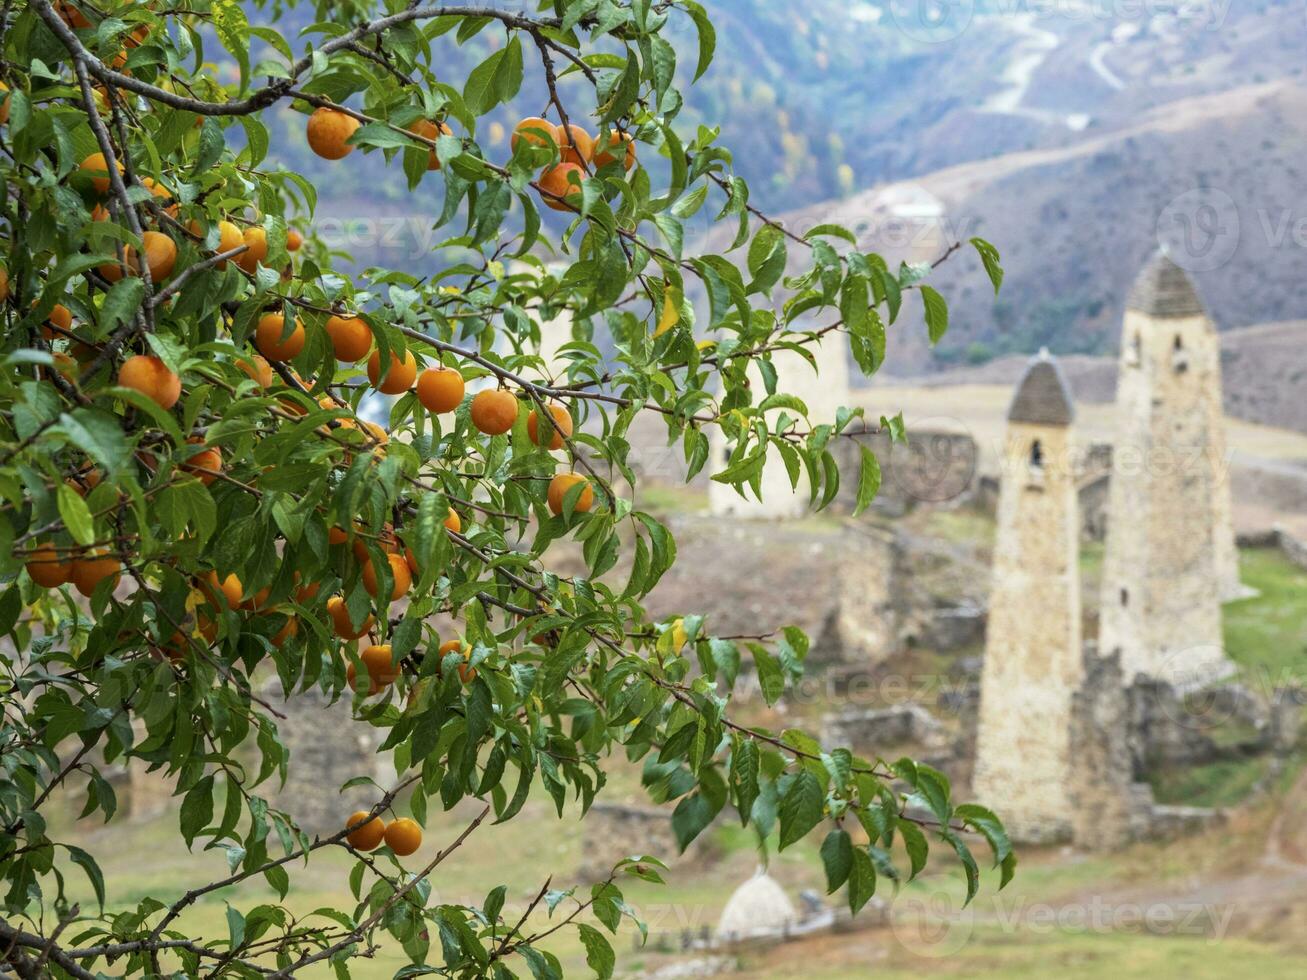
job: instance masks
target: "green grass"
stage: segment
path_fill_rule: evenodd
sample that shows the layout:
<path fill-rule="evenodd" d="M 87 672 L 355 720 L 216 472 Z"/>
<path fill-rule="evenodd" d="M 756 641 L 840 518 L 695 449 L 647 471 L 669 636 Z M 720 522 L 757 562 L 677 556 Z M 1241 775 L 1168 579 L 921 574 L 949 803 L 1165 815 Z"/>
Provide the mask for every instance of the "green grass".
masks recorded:
<path fill-rule="evenodd" d="M 1224 634 L 1227 653 L 1241 666 L 1245 681 L 1255 684 L 1259 692 L 1269 694 L 1272 688 L 1293 681 L 1307 681 L 1307 572 L 1297 567 L 1277 549 L 1245 549 L 1240 556 L 1241 576 L 1244 583 L 1256 589 L 1259 595 L 1227 604 L 1224 608 Z"/>
<path fill-rule="evenodd" d="M 1116 980 L 1155 980 L 1167 977 L 1183 977 L 1187 980 L 1286 980 L 1302 976 L 1302 959 L 1289 951 L 1243 939 L 1214 940 L 1200 936 L 1160 936 L 1123 932 L 1076 931 L 1023 927 L 1010 929 L 989 925 L 959 925 L 923 940 L 913 934 L 910 926 L 828 938 L 820 941 L 785 945 L 743 957 L 741 973 L 755 980 L 850 980 L 873 976 L 881 980 L 905 980 L 923 975 L 945 977 L 1000 977 L 1004 980 L 1041 980 L 1053 976 L 1066 980 L 1109 978 Z"/>
<path fill-rule="evenodd" d="M 996 525 L 992 516 L 975 508 L 960 508 L 951 510 L 925 510 L 922 522 L 922 532 L 956 543 L 986 548 L 991 547 L 994 541 Z"/>
<path fill-rule="evenodd" d="M 1156 801 L 1161 804 L 1178 804 L 1211 807 L 1228 807 L 1236 804 L 1245 798 L 1259 779 L 1266 773 L 1269 760 L 1265 757 L 1250 759 L 1224 760 L 1186 768 L 1170 767 L 1149 774 Z"/>
<path fill-rule="evenodd" d="M 647 481 L 639 487 L 639 495 L 635 502 L 638 508 L 653 514 L 681 514 L 705 511 L 709 505 L 707 492 L 686 486 L 659 483 L 652 481 Z"/>

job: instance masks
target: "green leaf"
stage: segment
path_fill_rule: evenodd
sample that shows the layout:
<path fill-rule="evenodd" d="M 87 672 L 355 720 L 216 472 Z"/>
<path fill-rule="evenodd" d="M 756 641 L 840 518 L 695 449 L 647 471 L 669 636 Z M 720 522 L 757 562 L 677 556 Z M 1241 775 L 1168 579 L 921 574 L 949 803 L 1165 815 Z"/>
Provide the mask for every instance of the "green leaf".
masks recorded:
<path fill-rule="evenodd" d="M 102 872 L 93 857 L 86 851 L 77 846 L 64 844 L 68 850 L 73 861 L 84 870 L 94 890 L 98 904 L 102 913 L 105 902 L 105 884 Z"/>
<path fill-rule="evenodd" d="M 615 954 L 607 938 L 597 929 L 584 923 L 578 923 L 577 927 L 580 939 L 586 951 L 586 962 L 601 980 L 607 980 L 612 976 L 615 963 Z"/>
<path fill-rule="evenodd" d="M 84 498 L 66 483 L 60 483 L 58 487 L 57 499 L 60 516 L 73 539 L 80 545 L 87 546 L 94 542 L 94 524 L 92 516 Z"/>
<path fill-rule="evenodd" d="M 759 794 L 758 774 L 760 761 L 758 746 L 753 739 L 737 733 L 734 737 L 730 766 L 730 785 L 735 794 L 736 804 L 742 824 L 749 823 L 754 803 Z"/>
<path fill-rule="evenodd" d="M 470 111 L 476 115 L 482 115 L 499 104 L 513 98 L 521 86 L 523 75 L 523 56 L 519 37 L 515 35 L 506 46 L 492 54 L 469 74 L 463 92 L 464 101 Z"/>
<path fill-rule="evenodd" d="M 974 246 L 991 281 L 996 295 L 998 294 L 1004 278 L 1004 271 L 1000 263 L 1000 256 L 998 250 L 990 243 L 981 237 L 972 237 L 969 241 Z"/>
<path fill-rule="evenodd" d="M 673 812 L 672 822 L 679 849 L 683 853 L 688 846 L 711 822 L 716 812 L 708 798 L 702 792 L 697 792 L 683 798 Z"/>
<path fill-rule="evenodd" d="M 848 899 L 851 912 L 856 914 L 874 894 L 876 886 L 876 871 L 870 854 L 862 847 L 853 849 L 848 881 Z"/>
<path fill-rule="evenodd" d="M 213 776 L 209 774 L 196 783 L 187 793 L 183 800 L 180 812 L 180 827 L 182 835 L 189 848 L 197 835 L 207 826 L 213 816 Z"/>
<path fill-rule="evenodd" d="M 929 337 L 932 344 L 937 343 L 946 334 L 949 324 L 947 303 L 939 293 L 931 287 L 923 284 L 919 287 L 923 300 Z"/>
<path fill-rule="evenodd" d="M 804 837 L 821 821 L 823 815 L 824 793 L 819 780 L 807 769 L 800 769 L 795 775 L 781 800 L 779 809 L 780 825 L 780 838 L 779 846 L 782 851 Z"/>
<path fill-rule="evenodd" d="M 915 877 L 926 865 L 929 848 L 928 841 L 919 826 L 906 820 L 901 820 L 898 825 L 899 832 L 903 840 L 910 863 L 910 869 L 909 880 Z"/>
<path fill-rule="evenodd" d="M 698 81 L 710 65 L 714 55 L 716 43 L 715 29 L 707 13 L 702 5 L 694 0 L 687 0 L 684 5 L 694 22 L 698 35 L 698 59 L 695 72 L 692 81 Z"/>
<path fill-rule="evenodd" d="M 820 851 L 827 879 L 827 894 L 833 893 L 848 880 L 852 868 L 854 848 L 849 834 L 842 829 L 835 829 L 830 832 L 823 842 Z"/>
<path fill-rule="evenodd" d="M 874 500 L 881 484 L 882 475 L 878 460 L 874 453 L 864 445 L 860 445 L 861 459 L 856 501 L 852 516 L 856 516 L 866 509 Z"/>

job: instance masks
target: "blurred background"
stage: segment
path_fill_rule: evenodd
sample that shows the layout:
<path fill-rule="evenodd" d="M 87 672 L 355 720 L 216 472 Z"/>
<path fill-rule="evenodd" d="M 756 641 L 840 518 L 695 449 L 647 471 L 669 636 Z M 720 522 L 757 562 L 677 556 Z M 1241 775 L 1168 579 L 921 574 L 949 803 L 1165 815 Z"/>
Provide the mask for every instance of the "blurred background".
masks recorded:
<path fill-rule="evenodd" d="M 681 558 L 649 603 L 657 617 L 705 614 L 712 633 L 761 633 L 797 623 L 812 635 L 808 683 L 777 706 L 745 693 L 744 717 L 777 730 L 799 724 L 889 760 L 908 753 L 939 765 L 966 795 L 985 734 L 984 673 L 993 662 L 995 603 L 1029 627 L 1017 645 L 1096 649 L 1103 602 L 1136 587 L 1165 605 L 1157 568 L 1113 565 L 1113 533 L 1169 540 L 1237 541 L 1240 590 L 1196 589 L 1190 608 L 1213 627 L 1189 644 L 1217 648 L 1218 675 L 1189 686 L 1092 672 L 1010 723 L 1043 747 L 1050 722 L 1069 737 L 1068 792 L 1094 812 L 1089 825 L 1022 846 L 1018 879 L 1000 894 L 986 871 L 980 898 L 964 910 L 961 878 L 938 870 L 898 887 L 886 879 L 857 923 L 827 904 L 816 843 L 777 853 L 724 820 L 670 869 L 667 888 L 635 887 L 627 896 L 649 922 L 648 942 L 623 932 L 619 968 L 636 977 L 856 978 L 869 976 L 1300 977 L 1307 962 L 1307 760 L 1300 735 L 1307 648 L 1307 371 L 1302 319 L 1307 316 L 1307 85 L 1307 9 L 1300 0 L 1053 0 L 712 1 L 717 59 L 690 94 L 679 128 L 718 123 L 755 203 L 797 231 L 835 220 L 892 261 L 929 262 L 974 234 L 997 245 L 1007 274 L 998 298 L 969 248 L 952 255 L 932 278 L 951 304 L 951 330 L 932 348 L 912 298 L 890 333 L 886 368 L 870 382 L 837 349 L 821 398 L 907 419 L 908 446 L 872 437 L 884 477 L 876 507 L 852 519 L 853 475 L 832 508 L 815 517 L 783 500 L 765 509 L 720 495 L 703 476 L 689 484 L 659 425 L 633 432 L 642 506 L 668 522 Z M 623 765 L 585 823 L 535 797 L 521 820 L 489 830 L 463 848 L 436 892 L 476 902 L 493 882 L 509 881 L 509 908 L 525 906 L 550 872 L 556 887 L 597 879 L 625 853 L 675 854 L 667 808 L 642 787 L 660 773 Z M 1161 336 L 1175 313 L 1128 297 L 1160 248 L 1200 303 L 1213 342 L 1190 363 L 1216 415 L 1200 439 L 1207 467 L 1175 481 L 1144 464 L 1145 509 L 1113 503 L 1122 441 L 1149 432 L 1149 453 L 1168 449 L 1163 427 L 1202 408 L 1162 384 L 1139 389 L 1151 416 L 1125 408 L 1121 340 L 1130 302 Z M 321 198 L 312 229 L 355 261 L 425 273 L 439 269 L 440 175 L 409 193 L 400 167 L 370 153 L 342 169 L 315 158 L 303 143 L 303 117 L 284 107 L 273 118 L 272 160 L 309 175 Z M 122 771 L 118 788 L 131 821 L 85 834 L 114 837 L 106 876 L 164 890 L 223 864 L 221 854 L 187 855 L 175 841 L 173 803 L 149 774 Z M 282 731 L 308 769 L 280 797 L 329 830 L 345 807 L 321 792 L 367 770 L 389 779 L 341 703 L 293 712 Z M 1030 517 L 1012 495 L 1032 486 L 1031 461 L 1011 449 L 1014 422 L 1067 436 L 1067 486 L 1038 466 L 1041 493 L 1065 488 L 1068 512 Z M 995 581 L 995 568 L 1042 569 L 1021 528 L 1035 520 L 1040 541 L 1072 528 L 1056 571 L 1067 609 L 1040 595 L 1013 613 L 1013 582 Z M 1010 417 L 1013 393 L 1041 348 L 1050 352 L 1075 423 Z M 523 96 L 484 122 L 477 138 L 488 155 L 507 155 L 512 124 L 545 106 L 539 79 L 529 75 Z M 317 859 L 288 903 L 308 909 L 346 894 L 346 860 Z M 444 45 L 457 79 L 496 43 L 489 30 L 462 49 Z M 430 814 L 427 849 L 458 832 L 465 813 Z M 695 38 L 682 17 L 680 82 L 688 83 Z M 199 902 L 194 921 L 221 930 L 222 904 Z M 390 976 L 404 961 L 383 955 L 357 975 Z M 686 247 L 715 242 L 705 207 Z M 550 557 L 564 573 L 585 566 L 562 545 Z M 293 10 L 276 23 L 288 38 L 310 18 Z M 271 889 L 251 884 L 233 902 L 268 898 Z M 1040 633 L 1063 612 L 1072 633 Z M 1171 352 L 1159 379 L 1181 373 Z M 1184 649 L 1185 614 L 1170 625 Z M 559 950 L 575 967 L 583 950 Z"/>

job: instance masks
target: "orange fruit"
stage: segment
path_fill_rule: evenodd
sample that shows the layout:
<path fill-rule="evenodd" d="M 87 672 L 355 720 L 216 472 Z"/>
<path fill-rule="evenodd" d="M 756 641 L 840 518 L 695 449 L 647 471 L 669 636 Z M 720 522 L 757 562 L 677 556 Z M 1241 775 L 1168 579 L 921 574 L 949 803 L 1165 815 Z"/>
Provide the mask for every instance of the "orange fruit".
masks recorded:
<path fill-rule="evenodd" d="M 524 140 L 531 145 L 540 146 L 555 146 L 557 142 L 558 129 L 554 124 L 541 117 L 528 117 L 521 120 L 516 126 L 510 139 L 510 149 L 515 152 L 520 141 Z"/>
<path fill-rule="evenodd" d="M 79 166 L 80 173 L 90 178 L 91 183 L 98 193 L 103 194 L 108 192 L 110 185 L 110 181 L 107 161 L 103 153 L 96 152 L 86 157 Z M 123 174 L 123 167 L 120 161 L 115 161 L 119 174 Z"/>
<path fill-rule="evenodd" d="M 57 333 L 50 327 L 55 327 L 65 331 L 70 330 L 72 323 L 72 314 L 63 304 L 55 304 L 47 315 L 46 320 L 47 325 L 42 327 L 42 335 L 48 340 L 56 339 Z"/>
<path fill-rule="evenodd" d="M 249 226 L 242 232 L 242 240 L 246 247 L 246 251 L 235 257 L 236 263 L 246 272 L 252 274 L 256 272 L 258 264 L 266 258 L 268 250 L 267 235 L 264 228 L 256 226 Z"/>
<path fill-rule="evenodd" d="M 579 184 L 585 180 L 585 173 L 582 167 L 573 162 L 565 162 L 545 169 L 538 182 L 544 203 L 551 209 L 561 211 L 576 211 L 575 207 L 561 199 L 579 193 Z"/>
<path fill-rule="evenodd" d="M 325 327 L 331 341 L 336 358 L 344 362 L 355 363 L 367 355 L 371 347 L 373 339 L 371 330 L 363 318 L 347 315 L 333 315 L 327 321 Z"/>
<path fill-rule="evenodd" d="M 556 139 L 561 151 L 561 158 L 564 163 L 570 163 L 583 167 L 591 158 L 593 154 L 593 138 L 579 125 L 573 123 L 566 127 L 560 125 L 556 127 Z"/>
<path fill-rule="evenodd" d="M 434 142 L 441 135 L 452 135 L 452 129 L 444 122 L 437 123 L 426 119 L 420 119 L 407 127 L 407 131 L 417 136 Z M 429 152 L 427 171 L 437 170 L 441 167 L 436 150 L 432 148 Z"/>
<path fill-rule="evenodd" d="M 146 264 L 150 272 L 152 282 L 157 283 L 168 277 L 174 268 L 177 256 L 177 246 L 167 234 L 147 230 L 143 235 Z M 122 266 L 115 261 L 99 265 L 98 270 L 105 279 L 115 283 L 123 277 Z M 125 260 L 128 268 L 132 274 L 137 274 L 141 271 L 137 251 L 133 245 L 125 248 Z"/>
<path fill-rule="evenodd" d="M 380 817 L 369 817 L 369 811 L 357 811 L 350 816 L 346 823 L 346 828 L 354 828 L 346 835 L 346 839 L 350 846 L 357 850 L 366 852 L 373 850 L 381 844 L 385 834 L 386 826 Z"/>
<path fill-rule="evenodd" d="M 328 541 L 330 545 L 339 545 L 345 543 L 348 538 L 347 533 L 338 527 L 333 526 L 328 529 Z"/>
<path fill-rule="evenodd" d="M 159 199 L 160 205 L 166 213 L 175 219 L 179 212 L 179 206 L 172 192 L 149 176 L 144 176 L 141 180 L 141 184 L 150 191 L 152 195 Z"/>
<path fill-rule="evenodd" d="M 400 362 L 392 352 L 390 356 L 390 369 L 383 382 L 380 376 L 380 350 L 373 352 L 368 361 L 367 372 L 370 382 L 380 391 L 387 394 L 399 394 L 405 392 L 413 385 L 417 372 L 417 363 L 411 352 L 406 351 L 404 361 Z"/>
<path fill-rule="evenodd" d="M 419 402 L 430 412 L 440 414 L 454 411 L 461 403 L 465 394 L 465 383 L 460 373 L 452 369 L 440 367 L 423 371 L 417 380 L 416 392 Z"/>
<path fill-rule="evenodd" d="M 393 683 L 399 676 L 399 668 L 392 664 L 392 654 L 390 645 L 374 645 L 366 648 L 360 656 L 368 675 L 367 695 L 374 694 Z M 353 690 L 359 690 L 356 666 L 351 661 L 346 668 L 347 681 Z"/>
<path fill-rule="evenodd" d="M 480 432 L 491 435 L 503 434 L 511 430 L 516 420 L 518 412 L 518 402 L 511 392 L 500 389 L 487 389 L 477 393 L 472 400 L 470 408 L 470 417 L 473 424 Z"/>
<path fill-rule="evenodd" d="M 464 683 L 469 683 L 477 677 L 477 671 L 466 662 L 470 652 L 468 646 L 457 639 L 452 639 L 441 644 L 438 650 L 438 657 L 441 662 L 450 653 L 457 652 L 461 654 L 462 660 L 457 667 L 460 679 Z M 440 670 L 438 665 L 436 673 L 439 677 Z"/>
<path fill-rule="evenodd" d="M 217 477 L 217 473 L 222 471 L 222 458 L 221 451 L 216 447 L 206 447 L 182 464 L 181 469 L 196 476 L 203 485 L 210 485 Z M 188 441 L 192 444 L 202 444 L 202 440 L 195 438 Z"/>
<path fill-rule="evenodd" d="M 273 637 L 271 641 L 273 645 L 279 647 L 298 634 L 298 619 L 294 616 L 288 616 L 285 623 L 279 631 Z"/>
<path fill-rule="evenodd" d="M 111 582 L 110 591 L 117 586 L 121 570 L 121 564 L 117 558 L 102 554 L 84 556 L 73 561 L 71 569 L 71 579 L 76 588 L 86 597 L 92 596 L 100 583 L 108 578 Z"/>
<path fill-rule="evenodd" d="M 233 572 L 220 581 L 216 571 L 210 570 L 200 582 L 200 589 L 213 605 L 221 606 L 223 601 L 232 609 L 240 608 L 244 587 L 240 579 Z M 221 595 L 222 601 L 218 600 Z"/>
<path fill-rule="evenodd" d="M 527 422 L 529 438 L 535 445 L 546 445 L 549 450 L 557 450 L 563 448 L 566 439 L 571 437 L 573 430 L 573 421 L 567 409 L 561 405 L 549 404 L 548 409 L 553 421 L 552 425 L 545 425 L 543 434 L 539 432 L 537 409 L 533 409 L 529 414 Z"/>
<path fill-rule="evenodd" d="M 270 361 L 287 361 L 299 355 L 304 347 L 306 338 L 303 326 L 295 322 L 292 332 L 283 339 L 285 323 L 283 315 L 277 314 L 265 314 L 259 320 L 255 335 L 255 343 L 260 352 Z"/>
<path fill-rule="evenodd" d="M 461 519 L 458 513 L 451 507 L 448 515 L 446 519 L 443 523 L 446 528 L 455 532 L 460 532 L 462 527 Z"/>
<path fill-rule="evenodd" d="M 381 530 L 374 543 L 379 550 L 386 554 L 394 554 L 398 552 L 399 545 L 395 535 L 393 525 L 389 522 L 384 522 Z M 361 562 L 369 561 L 367 542 L 360 535 L 353 540 L 352 549 L 356 557 Z"/>
<path fill-rule="evenodd" d="M 72 562 L 62 561 L 53 545 L 47 544 L 34 548 L 28 557 L 26 568 L 33 582 L 45 588 L 53 588 L 63 585 L 72 579 Z"/>
<path fill-rule="evenodd" d="M 56 0 L 53 7 L 66 25 L 75 30 L 87 28 L 91 26 L 90 22 L 73 3 L 62 0 Z"/>
<path fill-rule="evenodd" d="M 555 516 L 562 515 L 564 498 L 568 491 L 578 483 L 585 484 L 585 488 L 581 492 L 574 507 L 574 513 L 588 512 L 593 504 L 593 492 L 584 476 L 574 473 L 559 473 L 551 479 L 547 493 L 548 507 Z"/>
<path fill-rule="evenodd" d="M 296 603 L 303 605 L 315 598 L 319 591 L 321 583 L 316 581 L 306 585 L 299 585 L 300 577 L 298 572 L 295 572 L 295 580 L 297 584 L 294 595 Z"/>
<path fill-rule="evenodd" d="M 353 152 L 355 146 L 346 142 L 360 126 L 359 121 L 339 110 L 326 107 L 319 107 L 310 115 L 307 125 L 307 139 L 310 147 L 318 156 L 331 160 L 338 160 Z"/>
<path fill-rule="evenodd" d="M 57 351 L 52 354 L 55 370 L 66 380 L 70 382 L 74 381 L 80 372 L 78 363 L 68 353 Z"/>
<path fill-rule="evenodd" d="M 236 363 L 240 370 L 264 388 L 270 387 L 273 383 L 274 373 L 268 361 L 260 355 L 254 355 L 249 359 L 240 359 Z"/>
<path fill-rule="evenodd" d="M 0 104 L 0 125 L 6 124 L 9 119 L 11 99 L 8 86 L 0 81 L 0 90 L 5 93 L 3 100 Z"/>
<path fill-rule="evenodd" d="M 403 857 L 413 854 L 420 847 L 422 840 L 422 832 L 420 826 L 413 819 L 402 817 L 394 821 L 385 828 L 384 837 L 385 843 L 396 856 Z"/>
<path fill-rule="evenodd" d="M 385 556 L 389 563 L 393 581 L 390 597 L 390 601 L 399 600 L 411 587 L 411 573 L 405 558 L 398 554 L 389 554 Z M 361 577 L 365 590 L 375 598 L 379 587 L 379 577 L 375 564 L 369 560 L 363 567 Z"/>
<path fill-rule="evenodd" d="M 333 626 L 338 636 L 344 639 L 356 639 L 362 636 L 372 628 L 375 622 L 374 617 L 369 614 L 361 626 L 355 627 L 350 617 L 347 607 L 343 598 L 339 596 L 334 596 L 328 600 L 327 611 L 332 620 Z"/>
<path fill-rule="evenodd" d="M 302 247 L 304 239 L 300 232 L 292 228 L 287 230 L 286 249 L 292 252 L 297 251 Z"/>
<path fill-rule="evenodd" d="M 9 278 L 7 268 L 0 266 L 0 304 L 9 298 Z"/>
<path fill-rule="evenodd" d="M 629 133 L 621 133 L 616 130 L 611 130 L 609 135 L 606 139 L 600 138 L 595 141 L 593 157 L 593 162 L 596 167 L 601 167 L 616 161 L 616 154 L 622 152 L 618 148 L 624 145 L 625 149 L 622 162 L 623 170 L 630 171 L 636 163 L 636 150 L 633 136 Z"/>
<path fill-rule="evenodd" d="M 172 409 L 181 396 L 181 382 L 179 376 L 168 369 L 160 359 L 153 355 L 135 355 L 127 359 L 120 367 L 117 380 L 119 385 L 142 393 L 166 410 Z"/>
<path fill-rule="evenodd" d="M 226 253 L 246 243 L 240 228 L 234 223 L 222 219 L 218 223 L 218 242 L 215 253 Z M 206 237 L 206 230 L 200 222 L 194 220 L 188 223 L 188 228 L 193 234 L 202 239 Z M 225 269 L 229 260 L 224 260 L 216 266 L 220 269 Z"/>

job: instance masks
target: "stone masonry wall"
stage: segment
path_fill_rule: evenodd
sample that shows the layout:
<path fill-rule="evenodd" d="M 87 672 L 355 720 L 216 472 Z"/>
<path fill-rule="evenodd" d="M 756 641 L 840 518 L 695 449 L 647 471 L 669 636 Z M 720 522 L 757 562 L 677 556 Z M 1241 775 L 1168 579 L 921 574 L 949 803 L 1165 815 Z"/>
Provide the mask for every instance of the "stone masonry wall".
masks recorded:
<path fill-rule="evenodd" d="M 285 786 L 268 791 L 275 801 L 274 805 L 290 813 L 302 828 L 311 835 L 340 830 L 342 819 L 358 809 L 368 809 L 375 804 L 380 791 L 365 785 L 351 788 L 342 795 L 339 791 L 342 784 L 355 777 L 370 776 L 385 785 L 387 776 L 381 772 L 371 727 L 352 720 L 348 698 L 333 703 L 316 687 L 304 692 L 296 692 L 289 701 L 283 701 L 280 684 L 275 681 L 268 686 L 264 696 L 288 717 L 276 720 L 280 738 L 291 754 Z"/>

